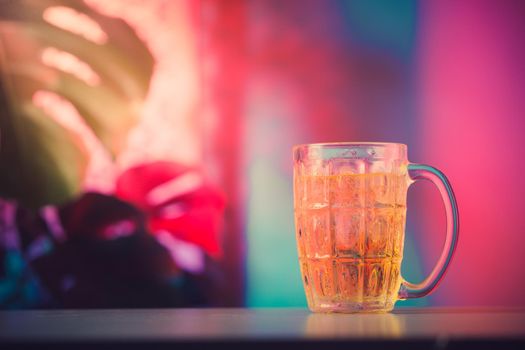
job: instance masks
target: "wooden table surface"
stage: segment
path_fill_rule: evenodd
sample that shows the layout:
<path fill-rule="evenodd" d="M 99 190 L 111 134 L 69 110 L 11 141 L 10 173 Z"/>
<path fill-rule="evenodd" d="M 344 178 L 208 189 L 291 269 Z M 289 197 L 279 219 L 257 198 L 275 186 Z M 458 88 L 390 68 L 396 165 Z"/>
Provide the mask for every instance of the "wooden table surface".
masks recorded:
<path fill-rule="evenodd" d="M 288 348 L 317 349 L 343 348 L 348 350 L 350 345 L 357 346 L 361 349 L 374 348 L 433 348 L 437 349 L 468 348 L 525 348 L 525 309 L 402 309 L 386 314 L 313 314 L 305 309 L 160 309 L 138 310 L 65 310 L 43 311 L 0 311 L 0 349 L 15 348 L 69 348 L 73 349 L 84 348 L 160 348 L 180 349 L 185 347 L 198 348 L 215 348 L 225 346 L 230 349 Z"/>

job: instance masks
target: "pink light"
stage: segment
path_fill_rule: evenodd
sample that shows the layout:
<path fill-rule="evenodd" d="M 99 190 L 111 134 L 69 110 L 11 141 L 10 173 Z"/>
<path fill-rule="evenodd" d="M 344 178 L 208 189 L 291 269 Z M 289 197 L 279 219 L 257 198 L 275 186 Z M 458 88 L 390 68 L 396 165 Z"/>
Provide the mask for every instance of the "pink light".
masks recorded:
<path fill-rule="evenodd" d="M 189 172 L 166 182 L 161 184 L 150 191 L 146 198 L 147 204 L 154 206 L 159 205 L 173 198 L 187 194 L 199 188 L 204 183 L 202 176 L 199 172 Z"/>
<path fill-rule="evenodd" d="M 187 214 L 188 210 L 183 204 L 176 203 L 174 204 L 169 204 L 162 207 L 159 211 L 159 217 L 163 218 L 164 219 L 176 219 L 182 217 Z"/>
<path fill-rule="evenodd" d="M 50 7 L 45 10 L 43 14 L 43 19 L 49 23 L 54 25 L 60 28 L 82 36 L 88 40 L 92 41 L 98 44 L 105 44 L 108 40 L 106 33 L 102 30 L 98 24 L 89 17 L 72 9 L 72 8 L 60 6 Z"/>
<path fill-rule="evenodd" d="M 204 271 L 205 267 L 205 258 L 203 252 L 197 245 L 178 239 L 168 232 L 160 230 L 155 234 L 159 242 L 169 251 L 172 258 L 181 269 L 195 273 L 200 273 Z"/>
<path fill-rule="evenodd" d="M 52 47 L 48 47 L 42 51 L 41 59 L 44 64 L 71 74 L 91 86 L 95 86 L 100 84 L 100 77 L 92 70 L 90 66 L 73 55 L 67 52 L 56 49 Z"/>
<path fill-rule="evenodd" d="M 107 226 L 103 228 L 102 236 L 108 239 L 115 239 L 131 235 L 136 231 L 137 227 L 136 223 L 132 220 L 125 219 L 117 222 L 113 224 Z"/>
<path fill-rule="evenodd" d="M 423 8 L 421 56 L 423 141 L 425 139 L 425 161 L 442 169 L 449 177 L 456 192 L 460 211 L 461 231 L 457 254 L 445 279 L 435 296 L 439 303 L 470 305 L 524 305 L 525 281 L 523 269 L 525 258 L 523 200 L 525 193 L 522 179 L 525 165 L 520 159 L 525 145 L 522 113 L 525 109 L 523 64 L 525 57 L 522 35 L 525 27 L 519 2 L 464 1 L 460 2 L 436 2 L 424 2 Z M 428 229 L 424 238 L 437 249 L 444 233 L 435 231 L 434 222 L 441 213 L 441 207 L 430 207 L 425 222 Z"/>

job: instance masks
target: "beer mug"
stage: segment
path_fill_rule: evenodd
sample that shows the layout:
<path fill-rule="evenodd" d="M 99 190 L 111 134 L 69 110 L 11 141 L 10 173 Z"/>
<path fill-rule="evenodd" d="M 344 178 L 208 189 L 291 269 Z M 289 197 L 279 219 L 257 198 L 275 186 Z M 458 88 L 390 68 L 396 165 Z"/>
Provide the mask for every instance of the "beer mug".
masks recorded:
<path fill-rule="evenodd" d="M 407 162 L 407 145 L 392 143 L 327 143 L 295 146 L 293 150 L 294 164 L 294 206 L 297 246 L 303 282 L 309 308 L 314 312 L 386 312 L 392 310 L 397 300 L 422 297 L 430 293 L 443 277 L 453 255 L 458 239 L 458 211 L 456 201 L 450 184 L 442 172 L 428 165 L 414 164 Z M 430 274 L 423 282 L 416 284 L 405 281 L 400 274 L 403 251 L 407 190 L 410 185 L 419 180 L 429 180 L 437 187 L 444 201 L 447 219 L 447 231 L 444 249 L 436 265 Z"/>

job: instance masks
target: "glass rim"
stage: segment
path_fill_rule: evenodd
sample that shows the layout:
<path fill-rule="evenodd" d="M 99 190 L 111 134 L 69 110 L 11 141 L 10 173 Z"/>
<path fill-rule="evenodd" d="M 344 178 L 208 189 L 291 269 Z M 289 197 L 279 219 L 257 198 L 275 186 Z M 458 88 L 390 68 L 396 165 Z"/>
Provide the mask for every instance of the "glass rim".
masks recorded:
<path fill-rule="evenodd" d="M 406 150 L 407 149 L 407 145 L 403 143 L 389 142 L 328 142 L 324 143 L 307 143 L 294 145 L 293 148 L 294 150 L 300 148 L 335 148 L 356 147 L 399 147 Z"/>

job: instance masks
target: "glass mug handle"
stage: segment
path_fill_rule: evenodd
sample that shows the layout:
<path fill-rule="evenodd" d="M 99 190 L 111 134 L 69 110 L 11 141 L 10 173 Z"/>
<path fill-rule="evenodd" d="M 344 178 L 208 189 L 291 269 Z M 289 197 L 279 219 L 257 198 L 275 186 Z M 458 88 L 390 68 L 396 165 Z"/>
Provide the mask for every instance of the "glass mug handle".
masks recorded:
<path fill-rule="evenodd" d="M 422 180 L 428 180 L 434 184 L 438 189 L 444 202 L 446 213 L 446 238 L 444 248 L 438 261 L 430 274 L 425 280 L 418 284 L 413 284 L 402 279 L 399 295 L 399 299 L 406 299 L 423 297 L 433 291 L 443 277 L 451 260 L 457 245 L 459 230 L 459 223 L 457 203 L 450 183 L 442 172 L 435 168 L 427 165 L 419 164 L 408 164 L 408 173 L 411 179 L 415 182 Z"/>

